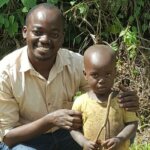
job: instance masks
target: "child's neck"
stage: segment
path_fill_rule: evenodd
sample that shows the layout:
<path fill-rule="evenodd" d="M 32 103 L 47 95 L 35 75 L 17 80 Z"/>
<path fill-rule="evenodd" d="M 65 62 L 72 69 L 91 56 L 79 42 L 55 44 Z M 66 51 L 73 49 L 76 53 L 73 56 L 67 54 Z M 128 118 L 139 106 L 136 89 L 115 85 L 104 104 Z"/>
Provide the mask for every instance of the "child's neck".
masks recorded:
<path fill-rule="evenodd" d="M 107 102 L 109 95 L 112 91 L 112 90 L 108 91 L 107 93 L 101 94 L 95 93 L 92 91 L 90 91 L 91 94 L 89 95 L 91 95 L 93 99 L 97 99 L 98 101 L 105 102 L 106 101 Z"/>

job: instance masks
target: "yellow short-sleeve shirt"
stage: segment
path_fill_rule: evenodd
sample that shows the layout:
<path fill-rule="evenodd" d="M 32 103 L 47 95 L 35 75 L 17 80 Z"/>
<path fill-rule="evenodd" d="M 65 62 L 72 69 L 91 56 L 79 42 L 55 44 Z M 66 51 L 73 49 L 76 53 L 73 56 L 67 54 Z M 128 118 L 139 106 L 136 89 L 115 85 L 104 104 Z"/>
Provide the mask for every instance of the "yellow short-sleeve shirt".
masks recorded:
<path fill-rule="evenodd" d="M 90 98 L 87 93 L 85 93 L 76 99 L 73 105 L 72 109 L 75 110 L 82 112 L 83 122 L 83 132 L 85 137 L 90 140 L 94 141 L 97 136 L 98 133 L 103 124 L 105 119 L 107 106 L 107 102 L 100 102 L 96 100 Z M 104 140 L 109 137 L 109 138 L 117 136 L 120 131 L 125 127 L 125 123 L 136 121 L 138 121 L 138 119 L 135 113 L 133 112 L 127 111 L 124 109 L 119 107 L 116 96 L 113 100 L 112 98 L 111 105 L 109 115 L 109 127 L 107 124 L 107 127 L 105 131 L 103 130 L 99 138 L 101 139 L 99 140 Z M 130 143 L 129 140 L 128 140 L 119 147 L 118 150 L 128 150 L 129 148 Z M 108 128 L 109 129 L 109 133 L 108 130 Z M 110 134 L 109 136 L 108 133 Z"/>

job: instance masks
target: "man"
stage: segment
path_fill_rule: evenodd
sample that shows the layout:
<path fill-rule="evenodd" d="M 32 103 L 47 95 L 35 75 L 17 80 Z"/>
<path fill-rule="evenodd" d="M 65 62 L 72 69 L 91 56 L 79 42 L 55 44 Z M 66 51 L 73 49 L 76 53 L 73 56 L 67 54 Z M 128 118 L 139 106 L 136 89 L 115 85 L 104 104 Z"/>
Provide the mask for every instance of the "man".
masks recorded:
<path fill-rule="evenodd" d="M 13 52 L 7 56 L 1 61 L 0 78 L 0 123 L 1 141 L 3 141 L 0 145 L 3 149 L 9 149 L 10 146 L 14 150 L 22 149 L 25 150 L 33 150 L 37 149 L 44 150 L 56 149 L 65 150 L 81 149 L 71 138 L 68 130 L 73 129 L 78 129 L 82 125 L 81 117 L 81 113 L 76 111 L 70 110 L 72 103 L 72 98 L 78 90 L 85 91 L 89 88 L 88 87 L 83 75 L 82 58 L 80 55 L 61 48 L 64 36 L 63 29 L 63 17 L 61 12 L 57 7 L 46 4 L 40 4 L 33 8 L 28 14 L 26 20 L 26 24 L 23 28 L 23 36 L 26 40 L 27 46 Z M 132 110 L 137 109 L 138 105 L 138 99 L 134 92 L 130 91 L 131 92 L 124 92 L 120 100 L 122 106 Z"/>

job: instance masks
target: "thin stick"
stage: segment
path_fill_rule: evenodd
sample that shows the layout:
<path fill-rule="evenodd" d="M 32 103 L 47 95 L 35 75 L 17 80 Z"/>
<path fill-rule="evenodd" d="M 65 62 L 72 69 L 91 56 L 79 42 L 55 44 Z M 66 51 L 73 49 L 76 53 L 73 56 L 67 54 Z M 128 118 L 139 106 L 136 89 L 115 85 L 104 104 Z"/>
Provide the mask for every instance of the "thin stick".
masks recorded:
<path fill-rule="evenodd" d="M 106 112 L 105 121 L 103 125 L 100 129 L 95 139 L 95 141 L 96 143 L 103 129 L 105 128 L 108 121 L 109 114 L 111 103 L 111 101 L 113 97 L 113 93 L 112 91 L 109 95 L 108 99 L 107 110 L 106 108 L 107 111 Z"/>

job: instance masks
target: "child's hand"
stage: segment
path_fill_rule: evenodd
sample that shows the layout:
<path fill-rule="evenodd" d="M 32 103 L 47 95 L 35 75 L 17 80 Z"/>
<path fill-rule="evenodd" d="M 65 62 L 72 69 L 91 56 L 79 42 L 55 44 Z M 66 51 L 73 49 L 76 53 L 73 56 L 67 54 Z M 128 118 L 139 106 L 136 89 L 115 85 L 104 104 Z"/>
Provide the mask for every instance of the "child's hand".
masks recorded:
<path fill-rule="evenodd" d="M 115 150 L 117 146 L 121 143 L 121 139 L 120 139 L 116 137 L 109 139 L 103 142 L 102 145 L 105 149 L 110 150 Z"/>
<path fill-rule="evenodd" d="M 84 150 L 97 150 L 99 146 L 100 145 L 95 142 L 91 141 L 89 141 L 87 140 L 84 144 Z"/>

